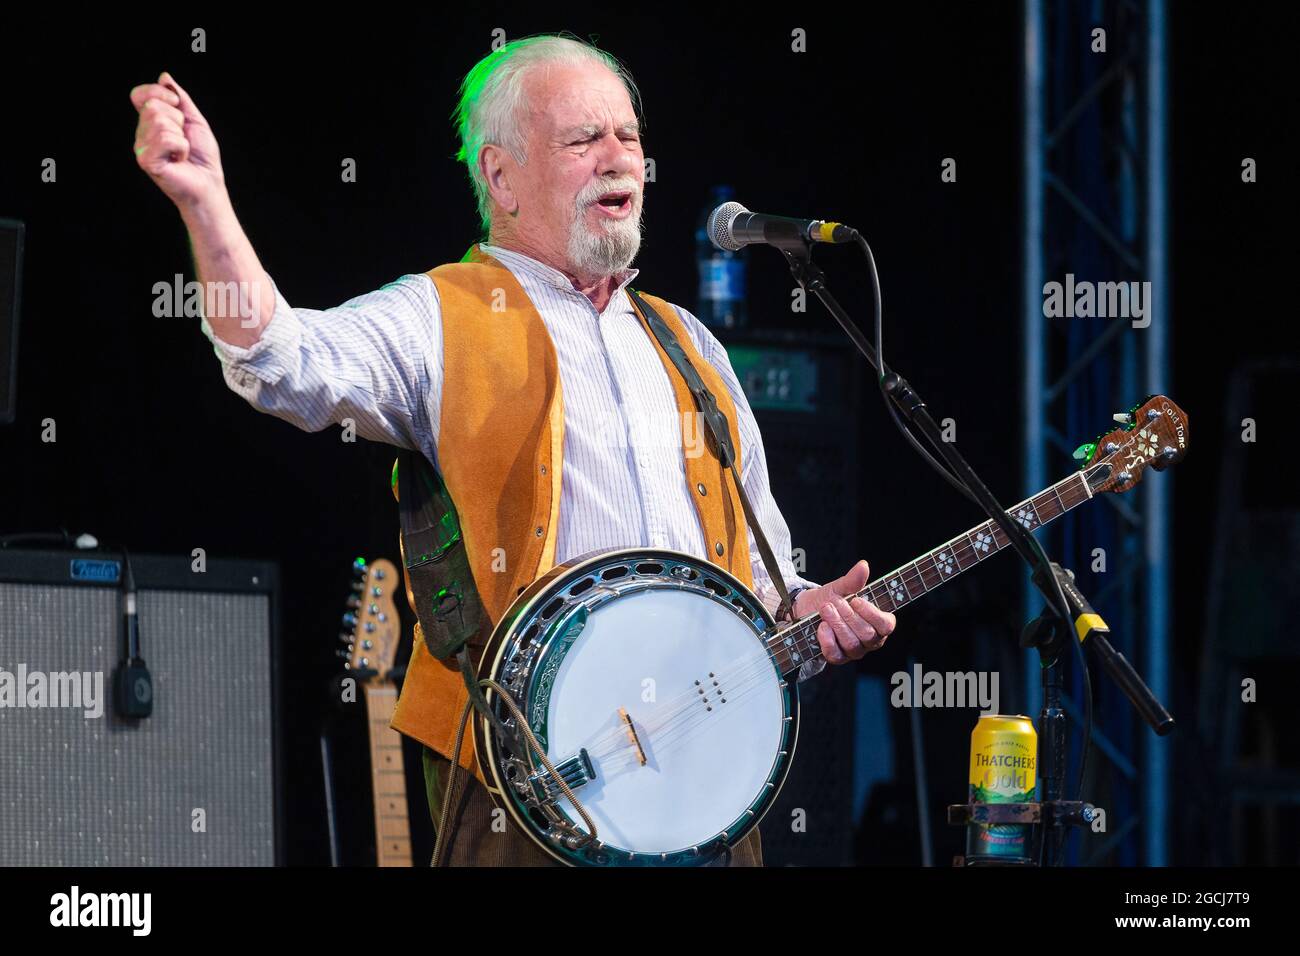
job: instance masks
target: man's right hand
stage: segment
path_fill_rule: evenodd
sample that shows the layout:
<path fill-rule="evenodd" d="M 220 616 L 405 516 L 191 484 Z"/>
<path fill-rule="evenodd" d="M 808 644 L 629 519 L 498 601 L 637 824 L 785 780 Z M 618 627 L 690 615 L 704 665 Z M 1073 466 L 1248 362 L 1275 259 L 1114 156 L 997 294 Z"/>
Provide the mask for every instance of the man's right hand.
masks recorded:
<path fill-rule="evenodd" d="M 138 165 L 183 212 L 224 197 L 225 186 L 217 142 L 207 122 L 190 97 L 168 73 L 163 72 L 157 82 L 134 87 L 130 93 L 130 98 L 139 115 L 134 146 Z"/>
<path fill-rule="evenodd" d="M 262 329 L 270 322 L 275 306 L 275 290 L 236 217 L 227 192 L 216 140 L 207 122 L 190 97 L 166 71 L 155 82 L 133 88 L 129 96 L 139 115 L 135 144 L 137 163 L 176 205 L 189 233 L 197 278 L 205 290 L 203 314 L 216 337 L 231 345 L 247 348 L 259 340 Z M 227 294 L 232 282 L 238 294 L 233 299 Z"/>

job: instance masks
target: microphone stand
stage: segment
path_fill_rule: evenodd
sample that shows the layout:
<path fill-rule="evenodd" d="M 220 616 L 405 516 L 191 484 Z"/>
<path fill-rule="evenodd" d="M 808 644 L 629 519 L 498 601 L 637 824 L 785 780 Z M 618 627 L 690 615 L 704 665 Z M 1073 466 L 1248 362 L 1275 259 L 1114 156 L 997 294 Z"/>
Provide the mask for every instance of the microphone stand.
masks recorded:
<path fill-rule="evenodd" d="M 783 253 L 797 282 L 817 296 L 881 378 L 884 393 L 911 425 L 929 440 L 979 506 L 1002 530 L 1010 543 L 1033 572 L 1032 579 L 1056 619 L 1056 633 L 1073 640 L 1072 602 L 1060 585 L 1055 569 L 1030 533 L 1010 517 L 953 444 L 942 439 L 942 432 L 918 393 L 903 377 L 881 363 L 875 350 L 827 287 L 823 272 L 811 261 L 811 242 L 803 235 L 767 239 Z M 1045 698 L 1040 723 L 1045 732 L 1040 739 L 1039 766 L 1047 768 L 1042 804 L 960 805 L 950 807 L 949 823 L 987 822 L 1042 823 L 1046 865 L 1060 865 L 1064 831 L 1057 828 L 1069 825 L 1084 825 L 1093 819 L 1093 808 L 1087 804 L 1062 800 L 1066 754 L 1066 736 L 1060 702 L 1061 679 L 1059 667 L 1062 643 L 1045 639 L 1034 643 L 1042 657 Z M 1172 719 L 1124 659 L 1112 651 L 1102 657 L 1108 671 L 1156 733 L 1162 736 L 1172 728 Z"/>

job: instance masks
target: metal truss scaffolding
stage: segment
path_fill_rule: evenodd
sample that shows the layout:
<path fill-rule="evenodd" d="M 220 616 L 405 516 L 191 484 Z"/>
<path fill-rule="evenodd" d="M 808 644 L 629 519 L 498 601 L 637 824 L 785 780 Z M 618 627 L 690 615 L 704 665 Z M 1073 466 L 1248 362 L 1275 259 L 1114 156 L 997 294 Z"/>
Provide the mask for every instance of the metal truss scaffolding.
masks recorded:
<path fill-rule="evenodd" d="M 1035 492 L 1065 474 L 1076 446 L 1113 427 L 1112 416 L 1171 386 L 1168 364 L 1167 161 L 1166 8 L 1163 2 L 1024 0 L 1023 199 L 1023 479 L 1026 493 Z M 1131 495 L 1110 495 L 1042 533 L 1048 554 L 1070 569 L 1112 629 L 1112 643 L 1132 661 L 1157 697 L 1168 703 L 1172 558 L 1169 545 L 1170 473 L 1151 475 Z M 1094 743 L 1084 797 L 1107 810 L 1107 833 L 1072 840 L 1069 859 L 1086 864 L 1105 857 L 1120 865 L 1165 865 L 1167 857 L 1170 739 L 1155 737 L 1103 674 L 1095 676 Z M 1044 284 L 1065 281 L 1069 273 L 1079 282 L 1150 282 L 1145 317 L 1047 318 Z M 1077 675 L 1067 698 L 1072 742 L 1070 790 L 1082 731 L 1081 685 Z M 1025 696 L 1032 716 L 1042 707 L 1037 657 L 1025 656 Z M 1036 616 L 1043 603 L 1025 576 L 1025 617 Z"/>

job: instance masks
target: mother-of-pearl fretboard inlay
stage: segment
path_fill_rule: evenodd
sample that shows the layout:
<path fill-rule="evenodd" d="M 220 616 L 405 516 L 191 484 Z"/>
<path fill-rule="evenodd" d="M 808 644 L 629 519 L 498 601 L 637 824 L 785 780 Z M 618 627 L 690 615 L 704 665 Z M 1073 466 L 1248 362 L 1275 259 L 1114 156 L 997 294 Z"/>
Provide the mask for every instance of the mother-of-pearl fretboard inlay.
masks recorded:
<path fill-rule="evenodd" d="M 1038 517 L 1031 504 L 1019 508 L 1014 514 L 1015 519 L 1026 529 L 1032 529 L 1038 522 Z"/>

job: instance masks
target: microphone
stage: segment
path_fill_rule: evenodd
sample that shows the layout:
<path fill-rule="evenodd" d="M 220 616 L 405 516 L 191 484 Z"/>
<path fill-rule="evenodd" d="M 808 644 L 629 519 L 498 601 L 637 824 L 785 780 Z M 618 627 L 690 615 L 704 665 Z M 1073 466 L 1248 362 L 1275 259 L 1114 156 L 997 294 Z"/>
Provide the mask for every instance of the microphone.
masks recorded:
<path fill-rule="evenodd" d="M 709 216 L 707 227 L 708 237 L 717 248 L 727 251 L 736 251 L 748 244 L 766 244 L 781 248 L 796 248 L 810 242 L 844 243 L 857 239 L 857 231 L 840 223 L 783 217 L 750 212 L 742 204 L 732 201 L 718 206 Z"/>
<path fill-rule="evenodd" d="M 122 605 L 126 643 L 124 655 L 113 675 L 115 709 L 120 717 L 135 719 L 148 718 L 152 714 L 153 692 L 151 675 L 140 652 L 135 583 L 129 553 L 123 547 L 124 571 L 122 586 Z"/>

